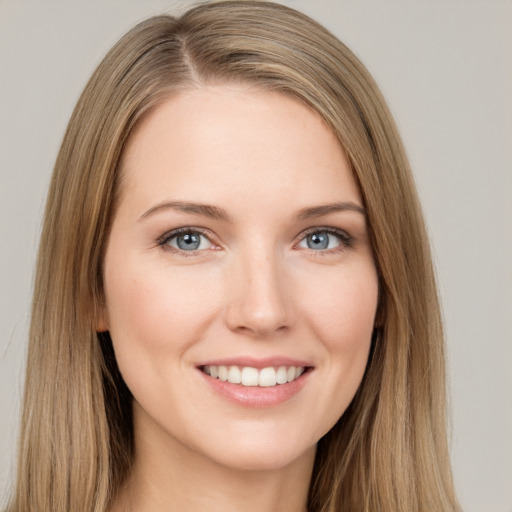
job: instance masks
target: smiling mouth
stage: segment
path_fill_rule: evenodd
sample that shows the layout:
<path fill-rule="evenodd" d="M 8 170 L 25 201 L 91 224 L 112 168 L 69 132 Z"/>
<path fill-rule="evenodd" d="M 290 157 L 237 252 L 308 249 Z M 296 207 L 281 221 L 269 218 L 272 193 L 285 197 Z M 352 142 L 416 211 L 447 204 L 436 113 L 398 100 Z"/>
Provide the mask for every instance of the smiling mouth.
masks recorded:
<path fill-rule="evenodd" d="M 249 387 L 273 387 L 293 382 L 306 372 L 312 367 L 300 366 L 286 366 L 258 368 L 247 366 L 242 367 L 234 365 L 229 366 L 219 365 L 207 365 L 200 367 L 201 371 L 213 378 L 222 381 Z"/>

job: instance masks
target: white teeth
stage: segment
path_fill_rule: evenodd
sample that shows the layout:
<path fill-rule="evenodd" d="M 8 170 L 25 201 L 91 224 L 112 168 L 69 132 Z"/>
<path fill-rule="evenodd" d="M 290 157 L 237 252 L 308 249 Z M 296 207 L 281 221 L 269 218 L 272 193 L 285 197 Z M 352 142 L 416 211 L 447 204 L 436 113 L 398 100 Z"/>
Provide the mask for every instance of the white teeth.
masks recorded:
<path fill-rule="evenodd" d="M 218 378 L 222 381 L 227 381 L 228 379 L 228 370 L 226 366 L 219 366 L 218 369 Z M 212 367 L 214 366 L 210 367 L 210 375 L 211 373 L 211 368 L 214 368 Z"/>
<path fill-rule="evenodd" d="M 236 366 L 230 366 L 228 372 L 228 379 L 227 377 L 228 382 L 235 384 L 237 384 L 241 383 L 241 373 L 240 369 Z"/>
<path fill-rule="evenodd" d="M 245 386 L 253 387 L 257 386 L 262 387 L 271 387 L 291 382 L 299 378 L 305 371 L 305 367 L 281 366 L 276 368 L 272 367 L 268 367 L 261 369 L 251 367 L 225 366 L 221 366 L 207 365 L 202 368 L 203 372 L 222 381 L 227 381 L 234 384 L 241 384 Z"/>
<path fill-rule="evenodd" d="M 241 376 L 241 381 L 242 385 L 247 386 L 257 386 L 259 381 L 258 380 L 258 370 L 255 368 L 249 367 L 245 367 L 242 369 Z"/>
<path fill-rule="evenodd" d="M 270 387 L 275 386 L 277 382 L 276 379 L 276 372 L 274 368 L 270 367 L 269 368 L 265 368 L 260 371 L 259 378 L 259 387 Z"/>
<path fill-rule="evenodd" d="M 276 380 L 277 384 L 284 384 L 288 382 L 287 377 L 287 368 L 283 366 L 282 366 L 277 369 L 276 376 Z"/>

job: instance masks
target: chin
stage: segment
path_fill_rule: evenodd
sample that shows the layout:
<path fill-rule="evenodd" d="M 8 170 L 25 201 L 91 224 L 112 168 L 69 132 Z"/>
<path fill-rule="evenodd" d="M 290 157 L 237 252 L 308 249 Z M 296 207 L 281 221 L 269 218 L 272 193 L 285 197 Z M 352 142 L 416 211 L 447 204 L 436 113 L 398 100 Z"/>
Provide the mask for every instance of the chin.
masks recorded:
<path fill-rule="evenodd" d="M 283 450 L 278 447 L 260 450 L 251 449 L 250 451 L 246 450 L 238 450 L 227 453 L 220 454 L 214 458 L 217 463 L 233 470 L 257 472 L 277 471 L 287 467 L 310 457 L 313 461 L 316 451 L 316 444 L 299 453 L 296 449 Z"/>
<path fill-rule="evenodd" d="M 314 439 L 305 443 L 304 437 L 292 432 L 277 433 L 273 434 L 248 430 L 242 437 L 238 438 L 229 434 L 222 440 L 209 439 L 209 445 L 204 447 L 201 451 L 203 455 L 222 466 L 241 471 L 270 471 L 282 469 L 296 462 L 309 458 L 313 461 L 316 451 L 316 443 Z"/>

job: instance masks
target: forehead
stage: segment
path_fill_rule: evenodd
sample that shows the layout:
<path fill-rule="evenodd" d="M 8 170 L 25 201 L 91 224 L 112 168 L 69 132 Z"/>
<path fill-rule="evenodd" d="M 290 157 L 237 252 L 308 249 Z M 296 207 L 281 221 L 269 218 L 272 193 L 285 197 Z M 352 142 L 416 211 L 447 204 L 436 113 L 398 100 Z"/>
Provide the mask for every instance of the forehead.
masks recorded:
<path fill-rule="evenodd" d="M 359 191 L 345 154 L 339 142 L 322 118 L 298 100 L 284 94 L 235 85 L 219 85 L 193 89 L 176 94 L 161 104 L 142 120 L 128 142 L 123 158 L 123 189 L 126 194 L 136 194 L 148 201 L 162 200 L 179 195 L 181 199 L 213 201 L 259 193 L 280 195 L 293 193 L 299 202 L 359 199 Z M 340 193 L 350 197 L 340 199 Z"/>

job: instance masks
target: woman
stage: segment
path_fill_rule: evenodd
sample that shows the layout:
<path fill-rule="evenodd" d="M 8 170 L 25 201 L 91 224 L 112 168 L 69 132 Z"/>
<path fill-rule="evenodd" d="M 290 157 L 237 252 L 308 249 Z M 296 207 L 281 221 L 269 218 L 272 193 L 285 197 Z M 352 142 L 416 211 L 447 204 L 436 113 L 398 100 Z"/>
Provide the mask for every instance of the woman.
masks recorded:
<path fill-rule="evenodd" d="M 139 24 L 116 44 L 91 78 L 72 116 L 56 164 L 48 198 L 36 278 L 16 492 L 9 510 L 223 510 L 396 511 L 457 510 L 448 458 L 445 429 L 443 336 L 428 243 L 409 167 L 393 121 L 374 82 L 355 56 L 321 26 L 289 8 L 263 2 L 225 2 L 201 5 L 179 17 L 161 16 Z"/>

